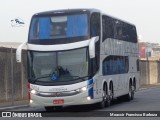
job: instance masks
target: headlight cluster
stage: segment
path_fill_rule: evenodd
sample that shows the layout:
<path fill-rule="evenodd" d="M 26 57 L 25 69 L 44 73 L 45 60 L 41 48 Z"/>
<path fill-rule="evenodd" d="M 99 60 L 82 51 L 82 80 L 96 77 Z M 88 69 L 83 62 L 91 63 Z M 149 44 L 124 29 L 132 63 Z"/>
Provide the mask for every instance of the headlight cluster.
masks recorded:
<path fill-rule="evenodd" d="M 79 92 L 83 92 L 87 91 L 87 87 L 84 87 L 80 88 L 74 91 Z"/>
<path fill-rule="evenodd" d="M 31 94 L 37 94 L 37 91 L 33 89 L 33 90 L 30 91 Z"/>
<path fill-rule="evenodd" d="M 89 89 L 93 87 L 93 84 L 90 84 L 90 85 L 80 88 L 75 91 L 80 92 L 84 92 L 88 90 L 86 89 Z"/>
<path fill-rule="evenodd" d="M 87 87 L 82 87 L 81 90 L 83 92 L 85 92 L 87 89 Z"/>

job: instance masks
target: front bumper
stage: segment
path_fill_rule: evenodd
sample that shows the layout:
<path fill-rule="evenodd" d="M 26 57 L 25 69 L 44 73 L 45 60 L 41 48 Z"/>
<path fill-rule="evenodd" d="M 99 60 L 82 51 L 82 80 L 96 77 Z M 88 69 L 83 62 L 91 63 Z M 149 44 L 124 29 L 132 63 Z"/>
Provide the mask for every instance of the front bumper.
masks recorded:
<path fill-rule="evenodd" d="M 90 98 L 92 99 L 87 99 L 88 96 L 89 98 L 88 93 L 89 92 L 82 92 L 84 93 L 80 93 L 76 95 L 71 96 L 59 97 L 44 97 L 32 94 L 31 93 L 31 98 L 32 102 L 30 102 L 30 106 L 63 106 L 78 105 L 93 104 L 101 101 L 101 99 L 96 99 Z M 53 100 L 54 101 L 55 100 L 64 100 L 64 103 L 60 104 L 54 104 Z"/>

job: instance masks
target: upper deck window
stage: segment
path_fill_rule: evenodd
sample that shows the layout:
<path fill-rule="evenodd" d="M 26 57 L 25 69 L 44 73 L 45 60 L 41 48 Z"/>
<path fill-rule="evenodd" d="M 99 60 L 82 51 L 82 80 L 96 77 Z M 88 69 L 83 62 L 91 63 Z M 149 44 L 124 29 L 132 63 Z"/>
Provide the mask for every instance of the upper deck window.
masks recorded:
<path fill-rule="evenodd" d="M 33 17 L 31 24 L 29 36 L 29 40 L 48 40 L 66 38 L 79 37 L 83 37 L 88 35 L 88 18 L 87 14 L 74 14 L 76 15 L 72 15 L 54 16 L 45 16 Z"/>

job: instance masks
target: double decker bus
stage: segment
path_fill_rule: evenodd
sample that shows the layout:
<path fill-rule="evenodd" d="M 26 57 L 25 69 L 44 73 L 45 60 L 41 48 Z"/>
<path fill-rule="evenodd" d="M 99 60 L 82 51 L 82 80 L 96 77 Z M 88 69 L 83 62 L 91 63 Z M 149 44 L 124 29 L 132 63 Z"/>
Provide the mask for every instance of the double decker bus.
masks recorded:
<path fill-rule="evenodd" d="M 132 100 L 134 97 L 134 93 L 139 87 L 139 78 L 138 49 L 136 27 L 132 24 L 103 13 L 96 9 L 68 9 L 64 10 L 59 10 L 43 12 L 34 14 L 31 20 L 28 38 L 28 42 L 21 44 L 18 48 L 16 53 L 18 62 L 21 62 L 21 52 L 23 45 L 27 45 L 28 72 L 29 100 L 31 106 L 44 106 L 47 111 L 64 107 L 62 106 L 92 104 L 96 103 L 99 107 L 103 108 L 110 105 L 113 99 L 122 96 L 128 100 Z"/>

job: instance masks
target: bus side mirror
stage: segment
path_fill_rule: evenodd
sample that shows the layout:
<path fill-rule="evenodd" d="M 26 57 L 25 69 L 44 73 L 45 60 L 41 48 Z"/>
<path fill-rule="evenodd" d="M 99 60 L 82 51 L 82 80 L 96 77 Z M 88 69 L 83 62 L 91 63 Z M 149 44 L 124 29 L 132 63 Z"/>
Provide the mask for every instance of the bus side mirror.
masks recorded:
<path fill-rule="evenodd" d="M 95 36 L 97 37 L 92 37 L 89 43 L 89 54 L 90 58 L 95 58 L 95 43 L 99 40 L 99 36 Z"/>
<path fill-rule="evenodd" d="M 21 54 L 23 46 L 26 45 L 26 42 L 25 42 L 20 45 L 18 47 L 16 51 L 16 61 L 20 63 L 21 62 L 21 58 L 22 54 Z"/>

